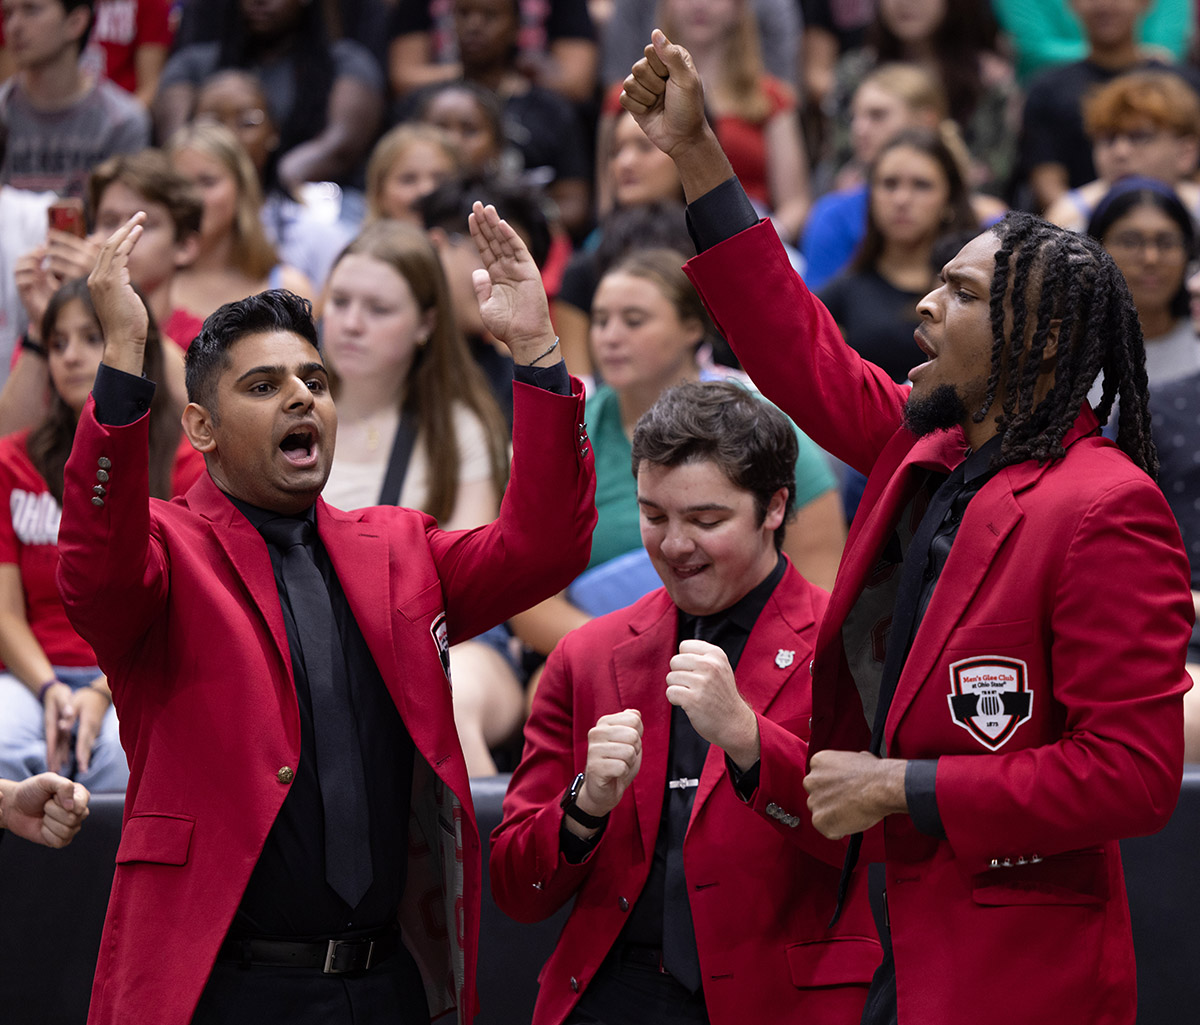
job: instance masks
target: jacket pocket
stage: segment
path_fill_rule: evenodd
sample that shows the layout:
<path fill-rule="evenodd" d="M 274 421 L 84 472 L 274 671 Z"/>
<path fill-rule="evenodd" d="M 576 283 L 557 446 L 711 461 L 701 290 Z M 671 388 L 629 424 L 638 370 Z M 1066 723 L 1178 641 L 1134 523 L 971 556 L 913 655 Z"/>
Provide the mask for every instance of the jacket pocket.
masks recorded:
<path fill-rule="evenodd" d="M 1017 621 L 962 626 L 951 633 L 945 645 L 947 650 L 976 652 L 981 654 L 994 651 L 1000 653 L 1027 646 L 1032 643 L 1035 633 L 1033 620 L 1026 619 Z"/>
<path fill-rule="evenodd" d="M 977 904 L 989 906 L 1016 905 L 1092 905 L 1105 903 L 1110 897 L 1108 853 L 1100 847 L 1049 856 L 1036 863 L 996 868 L 973 876 L 972 897 Z"/>
<path fill-rule="evenodd" d="M 406 600 L 400 604 L 398 611 L 411 622 L 418 622 L 438 612 L 442 607 L 442 595 L 440 582 L 435 582 Z"/>
<path fill-rule="evenodd" d="M 869 983 L 882 958 L 882 950 L 878 941 L 870 938 L 850 936 L 794 944 L 785 949 L 793 984 L 800 988 L 809 988 L 848 985 L 865 985 Z"/>
<path fill-rule="evenodd" d="M 124 825 L 116 858 L 118 864 L 145 862 L 181 866 L 187 863 L 195 821 L 192 817 L 160 814 L 144 814 L 132 816 Z"/>

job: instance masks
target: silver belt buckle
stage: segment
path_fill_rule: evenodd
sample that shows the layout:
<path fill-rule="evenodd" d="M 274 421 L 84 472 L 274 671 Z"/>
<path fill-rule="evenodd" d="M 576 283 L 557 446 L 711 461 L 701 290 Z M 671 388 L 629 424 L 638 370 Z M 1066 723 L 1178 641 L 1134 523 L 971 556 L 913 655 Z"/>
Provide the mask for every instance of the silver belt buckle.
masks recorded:
<path fill-rule="evenodd" d="M 351 945 L 350 941 L 329 940 L 323 970 L 323 974 L 340 974 L 355 970 L 369 970 L 373 963 L 375 940 L 369 940 L 366 963 L 361 969 L 355 969 L 353 965 L 346 968 L 334 967 L 334 960 L 338 946 L 344 944 Z"/>

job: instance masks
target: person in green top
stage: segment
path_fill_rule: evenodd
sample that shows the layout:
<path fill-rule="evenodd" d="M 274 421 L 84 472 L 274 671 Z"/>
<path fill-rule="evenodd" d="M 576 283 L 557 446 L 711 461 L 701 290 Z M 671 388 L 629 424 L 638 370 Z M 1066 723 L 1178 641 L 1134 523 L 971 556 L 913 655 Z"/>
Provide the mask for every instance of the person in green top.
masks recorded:
<path fill-rule="evenodd" d="M 700 299 L 680 268 L 685 258 L 671 249 L 634 250 L 608 270 L 600 281 L 592 304 L 590 338 L 594 363 L 605 384 L 588 401 L 588 421 L 597 474 L 597 520 L 588 570 L 567 592 L 548 600 L 509 621 L 514 632 L 529 647 L 545 656 L 564 635 L 596 614 L 627 605 L 660 584 L 641 545 L 635 479 L 631 470 L 631 436 L 637 420 L 668 387 L 686 381 L 734 378 L 755 391 L 747 376 L 713 363 L 705 341 L 712 329 Z M 783 549 L 803 576 L 820 587 L 831 588 L 847 532 L 834 477 L 822 451 L 797 428 L 799 455 L 796 465 L 796 515 Z"/>

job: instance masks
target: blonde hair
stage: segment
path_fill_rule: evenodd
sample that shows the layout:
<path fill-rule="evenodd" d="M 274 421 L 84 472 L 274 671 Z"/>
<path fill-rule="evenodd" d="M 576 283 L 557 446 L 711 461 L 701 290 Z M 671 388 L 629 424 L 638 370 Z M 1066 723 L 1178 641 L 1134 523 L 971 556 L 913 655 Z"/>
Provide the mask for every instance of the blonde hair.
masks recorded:
<path fill-rule="evenodd" d="M 728 41 L 720 73 L 720 83 L 731 100 L 733 114 L 754 124 L 764 123 L 771 114 L 771 105 L 763 84 L 766 72 L 759 40 L 757 21 L 748 0 L 741 0 L 741 9 L 738 21 Z M 657 22 L 670 39 L 675 39 L 680 26 L 669 13 L 669 0 L 660 0 L 657 13 Z"/>
<path fill-rule="evenodd" d="M 371 152 L 366 170 L 366 193 L 367 213 L 366 224 L 385 218 L 381 203 L 384 183 L 389 173 L 415 143 L 424 142 L 440 148 L 451 163 L 456 174 L 462 170 L 461 156 L 453 142 L 441 129 L 429 124 L 417 122 L 410 122 L 395 126 L 381 137 Z"/>
<path fill-rule="evenodd" d="M 260 219 L 263 197 L 261 183 L 252 161 L 236 135 L 224 125 L 213 122 L 191 122 L 180 127 L 168 141 L 165 151 L 172 156 L 188 148 L 216 160 L 234 179 L 236 192 L 232 255 L 236 268 L 248 277 L 256 279 L 266 278 L 279 261 L 277 251 L 267 238 Z"/>
<path fill-rule="evenodd" d="M 384 219 L 367 226 L 339 255 L 330 274 L 347 255 L 363 255 L 387 264 L 406 281 L 421 311 L 434 313 L 434 324 L 426 342 L 419 347 L 398 400 L 401 409 L 413 409 L 429 459 L 429 487 L 421 509 L 441 522 L 451 516 L 457 501 L 461 457 L 452 408 L 460 402 L 482 423 L 487 439 L 492 481 L 498 497 L 503 492 L 508 476 L 508 429 L 501 411 L 456 322 L 450 293 L 438 254 L 424 232 L 406 223 Z M 340 386 L 334 376 L 335 390 Z"/>
<path fill-rule="evenodd" d="M 949 104 L 944 90 L 938 78 L 918 65 L 904 62 L 888 62 L 877 67 L 863 77 L 857 88 L 870 84 L 890 95 L 899 98 L 912 112 L 928 111 L 933 113 L 939 122 L 949 117 Z"/>

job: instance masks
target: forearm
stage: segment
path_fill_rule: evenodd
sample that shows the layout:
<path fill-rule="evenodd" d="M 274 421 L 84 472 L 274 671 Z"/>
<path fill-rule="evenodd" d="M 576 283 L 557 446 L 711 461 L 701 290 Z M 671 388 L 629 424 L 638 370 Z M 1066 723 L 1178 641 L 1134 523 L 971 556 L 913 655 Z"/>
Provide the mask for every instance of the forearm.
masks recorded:
<path fill-rule="evenodd" d="M 40 422 L 47 408 L 49 381 L 47 361 L 44 357 L 24 350 L 19 356 L 0 393 L 0 436 L 31 428 Z"/>
<path fill-rule="evenodd" d="M 510 623 L 512 630 L 521 641 L 534 650 L 547 656 L 565 635 L 590 620 L 590 616 L 570 603 L 562 594 L 557 594 L 512 617 Z"/>
<path fill-rule="evenodd" d="M 676 166 L 684 190 L 686 201 L 690 204 L 735 175 L 734 171 L 712 128 L 706 123 L 702 132 L 696 137 L 679 144 L 670 154 Z"/>
<path fill-rule="evenodd" d="M 0 613 L 0 659 L 8 671 L 21 680 L 34 696 L 40 699 L 42 685 L 55 678 L 53 667 L 31 629 L 23 613 L 15 613 L 9 609 Z"/>

